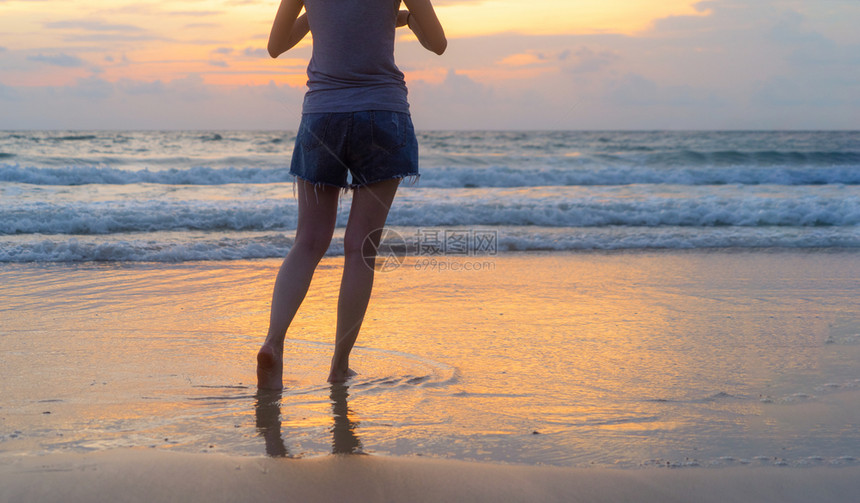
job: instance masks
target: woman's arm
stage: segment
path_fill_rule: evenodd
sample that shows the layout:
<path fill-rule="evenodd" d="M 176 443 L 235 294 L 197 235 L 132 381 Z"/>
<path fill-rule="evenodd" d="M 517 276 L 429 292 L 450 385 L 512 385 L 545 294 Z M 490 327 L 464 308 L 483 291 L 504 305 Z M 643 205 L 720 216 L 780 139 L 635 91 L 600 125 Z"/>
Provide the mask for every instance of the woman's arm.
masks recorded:
<path fill-rule="evenodd" d="M 423 47 L 439 55 L 443 54 L 447 46 L 447 39 L 430 0 L 402 0 L 411 15 L 408 15 L 406 21 L 409 27 L 416 36 Z"/>
<path fill-rule="evenodd" d="M 272 58 L 276 58 L 294 46 L 308 33 L 309 29 L 307 18 L 307 14 L 299 15 L 303 7 L 303 0 L 281 0 L 270 34 L 268 42 L 268 52 Z"/>

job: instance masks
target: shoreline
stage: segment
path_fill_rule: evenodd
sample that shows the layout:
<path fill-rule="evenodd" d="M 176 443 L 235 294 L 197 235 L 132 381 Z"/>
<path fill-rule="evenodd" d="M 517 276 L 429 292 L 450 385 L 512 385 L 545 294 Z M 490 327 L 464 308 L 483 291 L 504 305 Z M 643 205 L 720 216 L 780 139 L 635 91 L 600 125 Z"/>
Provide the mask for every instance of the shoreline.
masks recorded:
<path fill-rule="evenodd" d="M 593 256 L 654 255 L 743 255 L 747 254 L 784 255 L 801 255 L 822 254 L 827 255 L 850 254 L 860 254 L 860 248 L 852 246 L 763 246 L 752 246 L 648 247 L 612 248 L 563 248 L 504 249 L 491 254 L 480 254 L 401 255 L 399 259 L 414 263 L 422 259 L 433 258 L 443 261 L 482 261 L 509 258 L 582 256 L 583 257 Z M 117 259 L 4 261 L 0 262 L 0 272 L 22 266 L 63 268 L 67 267 L 96 266 L 124 268 L 138 266 L 171 268 L 176 267 L 210 265 L 220 265 L 224 266 L 263 263 L 275 261 L 279 264 L 285 256 L 270 256 L 175 260 L 121 260 Z M 323 257 L 323 261 L 344 259 L 342 251 L 329 252 Z M 344 228 L 336 228 L 334 237 L 335 241 Z M 393 246 L 391 254 L 399 254 L 399 248 Z"/>
<path fill-rule="evenodd" d="M 725 501 L 800 503 L 825 500 L 831 503 L 855 501 L 860 488 L 860 466 L 793 468 L 740 467 L 724 468 L 650 469 L 575 468 L 497 464 L 411 457 L 336 455 L 299 460 L 171 452 L 151 449 L 120 449 L 83 454 L 52 454 L 44 456 L 0 457 L 0 500 L 37 502 L 144 501 L 214 502 L 219 501 L 414 501 L 483 501 L 604 502 L 633 501 L 642 502 Z"/>

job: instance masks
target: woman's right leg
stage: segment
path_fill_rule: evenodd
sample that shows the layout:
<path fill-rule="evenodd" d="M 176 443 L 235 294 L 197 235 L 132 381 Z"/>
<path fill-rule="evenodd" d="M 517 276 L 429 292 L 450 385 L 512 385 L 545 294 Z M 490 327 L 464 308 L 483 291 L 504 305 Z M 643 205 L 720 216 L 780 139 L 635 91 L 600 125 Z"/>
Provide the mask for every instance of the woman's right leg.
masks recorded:
<path fill-rule="evenodd" d="M 318 263 L 328 249 L 336 222 L 338 201 L 340 189 L 332 186 L 315 186 L 309 182 L 300 179 L 296 181 L 298 201 L 298 219 L 295 241 L 283 263 L 276 278 L 272 300 L 269 329 L 266 339 L 257 355 L 257 367 L 258 387 L 264 389 L 282 389 L 283 361 L 283 348 L 286 332 L 305 296 Z"/>

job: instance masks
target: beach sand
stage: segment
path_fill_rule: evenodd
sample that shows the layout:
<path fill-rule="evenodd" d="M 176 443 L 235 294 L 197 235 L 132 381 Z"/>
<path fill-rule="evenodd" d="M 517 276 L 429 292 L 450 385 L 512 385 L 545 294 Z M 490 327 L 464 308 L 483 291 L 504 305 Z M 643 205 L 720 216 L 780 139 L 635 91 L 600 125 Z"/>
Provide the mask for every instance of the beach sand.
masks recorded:
<path fill-rule="evenodd" d="M 162 452 L 155 450 L 119 450 L 88 454 L 59 454 L 0 461 L 0 502 L 87 502 L 98 501 L 125 502 L 240 502 L 263 501 L 306 502 L 579 502 L 714 502 L 835 503 L 855 501 L 860 490 L 860 468 L 758 468 L 610 470 L 485 464 L 444 460 L 344 455 L 298 460 Z"/>
<path fill-rule="evenodd" d="M 254 387 L 254 356 L 266 327 L 270 289 L 279 260 L 162 264 L 8 264 L 0 266 L 0 387 L 0 501 L 248 501 L 259 498 L 308 501 L 855 501 L 860 485 L 860 262 L 851 251 L 711 251 L 685 252 L 585 253 L 536 253 L 475 257 L 413 258 L 377 275 L 374 294 L 353 362 L 360 375 L 344 389 L 325 384 L 342 258 L 325 258 L 288 337 L 286 391 L 277 395 L 258 395 Z"/>

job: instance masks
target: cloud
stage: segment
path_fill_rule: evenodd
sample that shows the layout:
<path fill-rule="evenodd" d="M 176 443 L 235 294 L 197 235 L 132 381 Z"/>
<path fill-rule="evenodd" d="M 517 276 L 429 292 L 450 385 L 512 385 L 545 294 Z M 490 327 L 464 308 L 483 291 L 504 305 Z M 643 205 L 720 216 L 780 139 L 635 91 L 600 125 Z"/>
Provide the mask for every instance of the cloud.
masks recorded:
<path fill-rule="evenodd" d="M 495 63 L 495 68 L 505 68 L 513 70 L 524 70 L 518 77 L 534 79 L 549 72 L 588 73 L 598 73 L 621 59 L 617 51 L 610 49 L 593 49 L 586 45 L 561 49 L 534 49 L 506 55 Z M 518 76 L 514 73 L 509 72 L 507 77 L 512 78 Z M 493 72 L 488 67 L 480 72 Z M 525 70 L 534 70 L 529 73 Z"/>
<path fill-rule="evenodd" d="M 147 31 L 142 28 L 134 25 L 109 23 L 97 20 L 69 20 L 63 21 L 44 23 L 44 27 L 49 29 L 78 30 L 98 32 L 136 32 Z"/>
<path fill-rule="evenodd" d="M 267 50 L 263 48 L 258 48 L 246 47 L 242 52 L 243 56 L 254 58 L 268 58 L 270 57 Z"/>
<path fill-rule="evenodd" d="M 527 52 L 523 53 L 519 53 L 507 56 L 498 63 L 502 65 L 517 67 L 541 66 L 546 64 L 548 58 L 542 53 Z"/>
<path fill-rule="evenodd" d="M 141 81 L 125 79 L 112 83 L 95 79 L 80 79 L 68 86 L 18 87 L 0 87 L 0 100 L 4 100 L 0 120 L 0 129 L 270 129 L 296 129 L 301 115 L 301 105 L 305 89 L 270 83 L 266 85 L 227 88 L 205 85 L 201 77 L 192 74 L 187 77 L 170 81 Z"/>
<path fill-rule="evenodd" d="M 815 31 L 811 27 L 807 16 L 791 10 L 781 12 L 776 18 L 773 26 L 768 33 L 768 37 L 771 41 L 788 50 L 788 60 L 798 65 L 839 65 L 852 66 L 860 64 L 860 44 L 854 44 L 847 46 L 841 46 L 823 34 Z"/>
<path fill-rule="evenodd" d="M 488 116 L 487 110 L 492 108 L 496 100 L 496 93 L 492 86 L 479 83 L 467 76 L 452 69 L 448 71 L 444 80 L 438 84 L 419 82 L 410 86 L 410 102 L 414 111 L 413 118 L 416 122 L 416 127 L 430 129 L 444 129 L 443 123 L 451 124 L 448 128 L 464 129 L 487 128 Z"/>
<path fill-rule="evenodd" d="M 188 16 L 197 17 L 212 16 L 219 15 L 225 13 L 222 11 L 217 11 L 212 10 L 208 11 L 173 11 L 169 12 L 169 15 L 174 16 Z"/>
<path fill-rule="evenodd" d="M 171 41 L 169 38 L 144 32 L 136 33 L 110 32 L 98 33 L 73 34 L 64 35 L 63 40 L 67 42 L 96 42 L 101 43 L 124 42 L 164 41 Z"/>
<path fill-rule="evenodd" d="M 774 24 L 769 31 L 770 38 L 776 42 L 782 44 L 797 44 L 806 45 L 810 44 L 832 47 L 833 43 L 824 36 L 805 27 L 806 21 L 806 17 L 800 13 L 790 10 L 786 10 L 777 14 Z"/>
<path fill-rule="evenodd" d="M 775 76 L 767 79 L 760 85 L 752 97 L 752 102 L 761 106 L 770 107 L 799 107 L 823 109 L 828 108 L 844 107 L 855 108 L 860 107 L 860 85 L 855 81 L 839 81 L 819 82 L 813 77 L 795 77 Z"/>
<path fill-rule="evenodd" d="M 213 86 L 207 86 L 204 81 L 203 77 L 198 74 L 194 73 L 185 77 L 171 81 L 168 85 L 168 93 L 179 100 L 187 102 L 200 102 L 208 100 L 218 89 Z"/>
<path fill-rule="evenodd" d="M 26 57 L 26 60 L 43 63 L 55 66 L 71 68 L 81 67 L 85 65 L 85 62 L 80 58 L 76 56 L 63 53 L 55 54 L 50 55 L 40 54 Z"/>
<path fill-rule="evenodd" d="M 95 76 L 78 79 L 77 84 L 69 89 L 71 94 L 89 100 L 103 100 L 114 94 L 115 85 L 112 83 Z"/>
<path fill-rule="evenodd" d="M 637 74 L 626 74 L 610 85 L 606 96 L 608 102 L 613 102 L 622 106 L 637 106 L 653 108 L 680 107 L 692 111 L 698 108 L 706 108 L 725 105 L 724 101 L 714 94 L 687 85 L 661 86 L 655 82 Z"/>
<path fill-rule="evenodd" d="M 484 95 L 488 94 L 488 88 L 476 82 L 467 76 L 460 74 L 453 70 L 449 70 L 444 82 L 444 85 L 450 88 L 455 92 L 476 92 Z"/>
<path fill-rule="evenodd" d="M 654 82 L 640 75 L 634 74 L 629 74 L 616 81 L 610 88 L 607 97 L 610 101 L 617 103 L 623 106 L 637 106 L 641 105 L 652 106 L 657 104 L 660 99 L 658 85 Z"/>
<path fill-rule="evenodd" d="M 187 29 L 196 28 L 216 28 L 222 26 L 218 23 L 206 22 L 198 22 L 196 23 L 188 23 L 183 26 Z"/>
<path fill-rule="evenodd" d="M 149 81 L 139 81 L 128 79 L 122 79 L 116 83 L 116 88 L 122 93 L 130 96 L 141 95 L 162 95 L 166 93 L 167 88 L 161 80 Z"/>
<path fill-rule="evenodd" d="M 595 50 L 587 46 L 581 46 L 572 51 L 568 50 L 564 51 L 560 54 L 558 59 L 563 62 L 562 67 L 566 71 L 573 73 L 589 73 L 598 72 L 613 64 L 622 58 L 617 51 L 610 49 L 599 49 Z"/>
<path fill-rule="evenodd" d="M 100 20 L 82 19 L 84 20 L 68 20 L 44 23 L 44 28 L 66 32 L 62 37 L 66 42 L 104 42 L 131 41 L 166 40 L 166 38 L 152 33 L 141 27 L 132 24 L 112 23 Z"/>
<path fill-rule="evenodd" d="M 524 36 L 511 34 L 452 40 L 444 59 L 459 75 L 467 72 L 476 84 L 492 87 L 494 98 L 483 113 L 487 123 L 513 128 L 542 121 L 549 127 L 595 129 L 687 128 L 710 129 L 803 127 L 808 128 L 857 128 L 860 124 L 860 47 L 855 43 L 838 43 L 822 31 L 823 20 L 813 24 L 810 12 L 796 12 L 797 2 L 720 0 L 700 3 L 697 10 L 705 15 L 677 16 L 657 21 L 650 31 L 633 36 L 617 35 Z M 545 71 L 530 79 L 497 79 L 501 68 L 540 68 Z M 469 112 L 458 115 L 456 109 L 437 103 L 432 116 L 441 120 L 441 109 L 448 111 L 450 118 L 467 116 L 463 122 L 471 123 L 483 112 L 469 107 Z M 434 90 L 434 96 L 444 97 L 444 93 Z"/>

